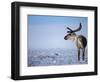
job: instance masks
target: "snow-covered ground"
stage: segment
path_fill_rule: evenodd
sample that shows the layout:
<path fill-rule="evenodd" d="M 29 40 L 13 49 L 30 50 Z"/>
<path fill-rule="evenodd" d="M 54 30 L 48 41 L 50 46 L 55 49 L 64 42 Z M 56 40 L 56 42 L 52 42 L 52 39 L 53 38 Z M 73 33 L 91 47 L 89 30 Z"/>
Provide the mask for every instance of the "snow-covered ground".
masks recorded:
<path fill-rule="evenodd" d="M 85 52 L 85 59 L 83 62 L 82 57 L 82 52 L 80 56 L 81 56 L 80 61 L 78 61 L 77 50 L 71 49 L 73 50 L 69 49 L 70 50 L 63 49 L 57 48 L 59 49 L 32 49 L 28 50 L 28 66 L 43 66 L 58 65 L 66 65 L 81 64 L 87 64 L 88 62 L 87 49 Z"/>

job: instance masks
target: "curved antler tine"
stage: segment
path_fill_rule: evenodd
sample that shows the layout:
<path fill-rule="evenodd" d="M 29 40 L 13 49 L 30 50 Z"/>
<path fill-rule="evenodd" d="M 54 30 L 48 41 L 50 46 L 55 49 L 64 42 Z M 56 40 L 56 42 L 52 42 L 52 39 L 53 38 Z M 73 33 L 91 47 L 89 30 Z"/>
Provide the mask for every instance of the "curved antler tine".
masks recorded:
<path fill-rule="evenodd" d="M 78 27 L 82 27 L 82 25 L 80 21 L 80 26 Z"/>
<path fill-rule="evenodd" d="M 68 27 L 67 28 L 67 29 L 71 31 L 73 30 Z"/>
<path fill-rule="evenodd" d="M 72 33 L 74 31 L 68 27 L 66 28 L 70 31 L 67 31 L 67 33 Z"/>
<path fill-rule="evenodd" d="M 73 30 L 73 32 L 76 32 L 81 30 L 82 26 L 81 22 L 79 26 L 77 29 Z"/>
<path fill-rule="evenodd" d="M 67 33 L 73 33 L 73 31 L 67 31 Z"/>

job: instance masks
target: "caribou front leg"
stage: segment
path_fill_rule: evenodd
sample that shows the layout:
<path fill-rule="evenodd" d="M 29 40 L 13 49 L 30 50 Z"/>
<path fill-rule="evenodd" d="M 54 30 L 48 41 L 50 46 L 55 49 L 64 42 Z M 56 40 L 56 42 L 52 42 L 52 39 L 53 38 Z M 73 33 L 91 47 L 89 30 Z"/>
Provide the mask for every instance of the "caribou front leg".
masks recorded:
<path fill-rule="evenodd" d="M 80 49 L 78 49 L 78 61 L 80 61 Z"/>
<path fill-rule="evenodd" d="M 85 48 L 83 48 L 82 51 L 82 58 L 84 62 L 85 54 Z"/>

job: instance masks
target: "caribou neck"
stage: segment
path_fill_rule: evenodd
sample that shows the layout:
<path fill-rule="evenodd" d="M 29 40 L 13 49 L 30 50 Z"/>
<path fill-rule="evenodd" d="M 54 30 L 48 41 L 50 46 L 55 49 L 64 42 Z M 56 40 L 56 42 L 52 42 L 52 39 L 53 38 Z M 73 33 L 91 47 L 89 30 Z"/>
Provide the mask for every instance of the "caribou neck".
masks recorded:
<path fill-rule="evenodd" d="M 76 43 L 77 41 L 78 36 L 76 35 L 74 35 L 71 39 L 72 41 Z"/>

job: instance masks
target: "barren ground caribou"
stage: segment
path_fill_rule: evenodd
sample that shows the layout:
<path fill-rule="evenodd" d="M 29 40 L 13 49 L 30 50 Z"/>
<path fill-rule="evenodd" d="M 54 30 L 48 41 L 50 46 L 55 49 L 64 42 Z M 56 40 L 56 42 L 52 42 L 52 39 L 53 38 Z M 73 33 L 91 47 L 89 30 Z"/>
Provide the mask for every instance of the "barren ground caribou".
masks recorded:
<path fill-rule="evenodd" d="M 68 27 L 66 28 L 68 29 L 67 33 L 68 33 L 64 38 L 65 40 L 69 40 L 67 39 L 72 40 L 76 43 L 76 45 L 78 53 L 78 61 L 80 61 L 80 51 L 82 48 L 82 60 L 84 60 L 85 56 L 85 48 L 87 44 L 87 39 L 82 35 L 76 35 L 75 31 L 76 32 L 77 32 L 81 30 L 82 26 L 81 22 L 79 26 L 77 29 L 73 30 Z"/>

